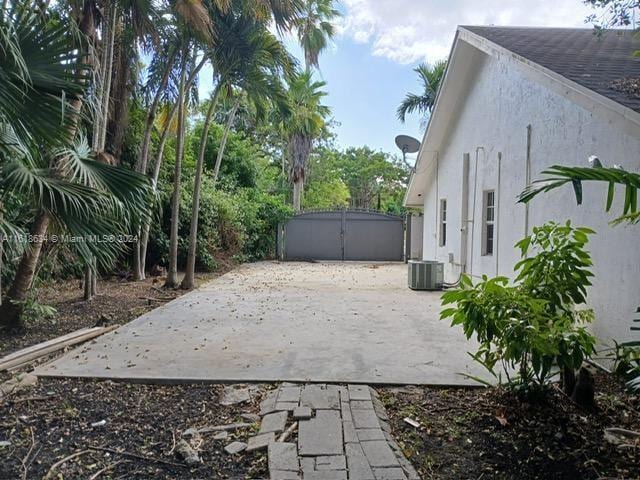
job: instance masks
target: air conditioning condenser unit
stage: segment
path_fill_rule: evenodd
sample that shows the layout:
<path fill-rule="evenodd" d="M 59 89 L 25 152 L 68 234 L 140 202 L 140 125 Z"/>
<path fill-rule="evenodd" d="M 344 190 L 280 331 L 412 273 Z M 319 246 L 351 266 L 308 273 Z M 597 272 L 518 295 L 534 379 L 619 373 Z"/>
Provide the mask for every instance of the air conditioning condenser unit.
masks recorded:
<path fill-rule="evenodd" d="M 408 260 L 408 287 L 414 290 L 440 290 L 443 288 L 444 278 L 444 264 L 436 261 L 430 261 Z"/>

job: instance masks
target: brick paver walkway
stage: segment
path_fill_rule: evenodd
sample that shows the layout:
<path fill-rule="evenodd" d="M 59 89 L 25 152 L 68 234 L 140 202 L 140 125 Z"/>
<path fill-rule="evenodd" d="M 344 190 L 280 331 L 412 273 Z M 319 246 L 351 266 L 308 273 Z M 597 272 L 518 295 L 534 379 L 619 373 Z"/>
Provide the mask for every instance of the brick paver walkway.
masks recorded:
<path fill-rule="evenodd" d="M 249 440 L 249 449 L 268 448 L 269 473 L 272 480 L 302 479 L 307 480 L 414 480 L 420 478 L 391 436 L 386 412 L 375 391 L 366 385 L 302 385 L 287 383 L 268 393 L 261 405 L 262 420 L 260 432 Z"/>

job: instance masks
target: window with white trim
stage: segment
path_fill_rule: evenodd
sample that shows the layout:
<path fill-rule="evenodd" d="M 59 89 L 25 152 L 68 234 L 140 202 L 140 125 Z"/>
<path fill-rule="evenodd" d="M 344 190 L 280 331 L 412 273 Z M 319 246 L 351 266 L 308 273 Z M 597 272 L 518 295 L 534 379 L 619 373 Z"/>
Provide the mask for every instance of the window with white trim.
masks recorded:
<path fill-rule="evenodd" d="M 493 255 L 494 251 L 495 235 L 495 213 L 496 209 L 495 204 L 495 190 L 486 190 L 483 195 L 483 207 L 482 252 L 483 255 Z"/>
<path fill-rule="evenodd" d="M 447 236 L 447 199 L 440 199 L 440 215 L 439 246 L 446 246 Z"/>

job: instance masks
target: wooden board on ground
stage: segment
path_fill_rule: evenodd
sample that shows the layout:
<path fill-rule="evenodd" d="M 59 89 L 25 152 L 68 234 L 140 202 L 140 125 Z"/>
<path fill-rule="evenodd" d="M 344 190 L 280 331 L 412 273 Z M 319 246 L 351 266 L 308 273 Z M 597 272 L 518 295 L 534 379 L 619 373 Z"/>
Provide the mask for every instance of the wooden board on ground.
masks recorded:
<path fill-rule="evenodd" d="M 16 369 L 46 355 L 53 353 L 66 347 L 86 341 L 111 331 L 119 327 L 119 324 L 107 327 L 98 327 L 84 328 L 70 333 L 15 352 L 0 359 L 0 371 Z"/>

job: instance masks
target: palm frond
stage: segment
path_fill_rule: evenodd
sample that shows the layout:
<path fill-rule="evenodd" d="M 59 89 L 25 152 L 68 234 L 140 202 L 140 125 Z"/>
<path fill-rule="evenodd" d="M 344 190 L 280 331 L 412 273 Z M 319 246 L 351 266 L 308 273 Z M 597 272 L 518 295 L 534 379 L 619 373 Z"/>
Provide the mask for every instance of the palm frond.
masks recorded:
<path fill-rule="evenodd" d="M 301 16 L 304 9 L 304 0 L 241 0 L 242 9 L 242 13 L 254 19 L 266 24 L 272 20 L 278 32 L 283 32 L 289 30 L 297 19 Z"/>
<path fill-rule="evenodd" d="M 78 113 L 72 110 L 70 101 L 83 93 L 89 78 L 83 65 L 79 64 L 74 42 L 61 22 L 45 19 L 28 8 L 20 8 L 21 2 L 15 2 L 13 8 L 0 18 L 0 70 L 0 122 L 10 124 L 18 136 L 28 143 L 30 138 L 37 138 L 51 144 L 63 141 L 67 133 L 65 129 Z"/>
<path fill-rule="evenodd" d="M 534 181 L 531 185 L 528 185 L 519 197 L 519 202 L 527 203 L 540 194 L 556 189 L 570 183 L 573 187 L 577 204 L 582 204 L 583 199 L 582 190 L 584 181 L 608 183 L 608 188 L 605 209 L 608 213 L 611 209 L 615 194 L 616 186 L 622 186 L 624 190 L 624 199 L 622 216 L 614 221 L 618 223 L 625 222 L 637 222 L 640 218 L 640 214 L 638 210 L 638 190 L 640 190 L 640 174 L 626 171 L 620 168 L 607 168 L 602 166 L 599 161 L 594 162 L 594 167 L 572 167 L 555 165 L 541 173 L 552 177 Z"/>
<path fill-rule="evenodd" d="M 406 120 L 407 115 L 411 114 L 417 111 L 421 114 L 424 114 L 428 112 L 429 99 L 423 96 L 418 95 L 410 93 L 405 96 L 397 110 L 397 117 L 403 124 Z"/>
<path fill-rule="evenodd" d="M 295 19 L 293 23 L 297 31 L 300 44 L 304 51 L 307 67 L 319 67 L 319 56 L 327 47 L 335 32 L 334 26 L 332 22 L 341 15 L 339 11 L 333 8 L 333 0 L 306 0 L 302 14 Z"/>
<path fill-rule="evenodd" d="M 238 88 L 244 91 L 248 101 L 253 103 L 256 113 L 263 112 L 265 102 L 270 102 L 283 112 L 288 108 L 286 92 L 281 77 L 288 75 L 292 75 L 296 65 L 296 61 L 277 38 L 268 29 L 266 25 L 250 17 L 228 15 L 217 18 L 216 27 L 224 40 L 215 48 L 211 50 L 209 54 L 220 84 L 227 89 Z"/>
<path fill-rule="evenodd" d="M 422 83 L 423 91 L 421 94 L 408 93 L 397 109 L 397 117 L 403 124 L 406 120 L 406 116 L 415 112 L 419 113 L 423 119 L 424 123 L 435 104 L 439 88 L 445 73 L 447 64 L 447 60 L 441 60 L 432 65 L 424 63 L 417 66 L 414 70 L 418 75 Z"/>
<path fill-rule="evenodd" d="M 213 23 L 206 5 L 203 0 L 176 0 L 174 4 L 174 8 L 181 20 L 206 42 L 213 41 L 214 35 Z"/>
<path fill-rule="evenodd" d="M 8 125 L 0 125 L 0 137 L 13 148 L 11 156 L 0 156 L 4 173 L 0 179 L 0 191 L 4 194 L 12 193 L 30 201 L 35 208 L 43 210 L 58 223 L 59 228 L 70 235 L 85 238 L 75 245 L 80 255 L 87 261 L 94 255 L 100 262 L 113 261 L 124 246 L 103 244 L 94 239 L 103 239 L 111 235 L 118 236 L 129 231 L 132 223 L 148 216 L 147 206 L 151 193 L 146 176 L 122 168 L 101 163 L 91 158 L 91 151 L 85 138 L 81 136 L 73 146 L 54 149 L 47 158 L 35 147 L 31 149 L 17 143 L 18 139 Z M 11 225 L 4 221 L 0 221 L 0 231 L 6 235 L 11 233 Z"/>

